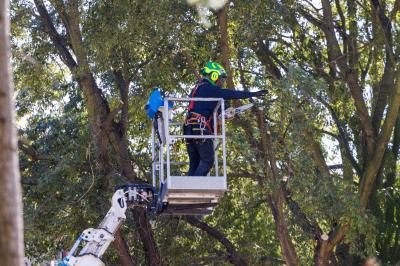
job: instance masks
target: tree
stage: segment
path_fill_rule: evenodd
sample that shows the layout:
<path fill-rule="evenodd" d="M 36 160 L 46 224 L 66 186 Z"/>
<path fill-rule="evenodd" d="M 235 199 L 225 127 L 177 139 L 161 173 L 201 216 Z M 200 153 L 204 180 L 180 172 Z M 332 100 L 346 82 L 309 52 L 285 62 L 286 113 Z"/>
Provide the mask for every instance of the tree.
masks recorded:
<path fill-rule="evenodd" d="M 168 265 L 216 262 L 254 265 L 270 261 L 292 265 L 359 263 L 366 256 L 380 254 L 385 263 L 394 263 L 399 259 L 398 176 L 399 129 L 398 106 L 398 1 L 371 1 L 366 4 L 349 0 L 304 4 L 291 1 L 229 1 L 221 11 L 203 12 L 202 16 L 209 16 L 207 27 L 200 23 L 196 11 L 181 1 L 48 1 L 36 0 L 34 7 L 29 0 L 15 1 L 15 73 L 18 90 L 18 115 L 29 117 L 28 127 L 21 129 L 21 168 L 26 199 L 26 220 L 31 228 L 47 232 L 38 236 L 34 230 L 26 232 L 30 254 L 51 254 L 59 241 L 58 236 L 69 245 L 74 235 L 89 223 L 95 223 L 108 207 L 107 198 L 114 185 L 129 180 L 148 182 L 150 158 L 148 153 L 149 125 L 140 106 L 144 105 L 152 87 L 159 87 L 171 95 L 187 95 L 198 76 L 197 70 L 209 59 L 222 62 L 229 71 L 228 87 L 247 90 L 269 89 L 270 93 L 263 99 L 255 101 L 257 107 L 228 124 L 228 171 L 230 194 L 225 195 L 212 215 L 200 220 L 157 217 L 151 229 L 143 215 L 129 214 L 118 247 L 126 260 L 140 264 L 153 258 L 145 251 L 159 245 L 159 257 Z M 147 230 L 132 230 L 131 218 L 141 222 L 138 226 Z M 107 262 L 115 263 L 117 255 L 111 252 L 104 257 Z M 142 238 L 152 234 L 155 238 L 150 242 Z M 191 1 L 203 6 L 208 1 Z M 143 253 L 144 242 L 151 243 Z M 330 165 L 333 156 L 336 165 Z M 54 215 L 56 222 L 49 223 Z M 62 212 L 57 211 L 62 203 Z"/>
<path fill-rule="evenodd" d="M 395 125 L 399 110 L 399 81 L 397 71 L 399 63 L 394 40 L 398 36 L 393 29 L 391 18 L 395 18 L 398 11 L 398 4 L 386 5 L 374 0 L 365 6 L 355 1 L 334 2 L 324 1 L 317 7 L 310 3 L 306 5 L 286 0 L 282 5 L 277 2 L 263 8 L 261 3 L 255 3 L 251 10 L 255 10 L 237 33 L 247 31 L 247 41 L 253 44 L 253 50 L 271 77 L 276 80 L 286 80 L 288 94 L 283 95 L 294 100 L 296 108 L 301 108 L 296 112 L 286 105 L 280 117 L 276 117 L 287 133 L 294 129 L 308 145 L 307 149 L 322 179 L 333 180 L 335 175 L 327 165 L 321 141 L 321 134 L 329 134 L 338 140 L 343 162 L 343 170 L 340 183 L 347 184 L 359 194 L 358 204 L 361 210 L 378 208 L 373 206 L 377 199 L 375 193 L 381 188 L 382 182 L 387 185 L 382 170 L 386 167 L 395 167 L 396 163 L 386 166 L 385 158 L 389 150 L 396 159 L 398 146 L 394 145 L 396 151 L 388 149 L 391 138 L 395 144 L 400 136 L 396 132 Z M 329 260 L 334 261 L 333 251 L 339 243 L 343 241 L 350 228 L 364 227 L 366 225 L 348 224 L 358 220 L 336 214 L 326 241 L 321 238 L 321 233 L 313 234 L 314 239 L 318 239 L 315 252 L 315 264 L 326 265 Z M 311 114 L 303 105 L 316 106 L 315 102 L 321 104 L 331 116 L 336 134 L 332 134 L 317 122 L 318 117 Z M 303 81 L 298 80 L 299 76 L 293 80 L 293 72 L 289 73 L 293 63 L 303 70 Z M 288 143 L 280 138 L 281 132 L 275 131 L 274 145 L 265 146 L 264 151 L 281 146 L 277 143 Z M 326 84 L 302 84 L 308 74 L 311 78 L 323 80 Z M 374 89 L 370 99 L 366 100 L 365 94 L 369 85 Z M 269 157 L 270 166 L 279 160 Z M 284 17 L 290 16 L 285 20 L 279 20 L 279 13 Z M 393 185 L 393 176 L 388 176 L 389 183 Z M 301 23 L 300 16 L 310 23 Z M 285 124 L 283 118 L 288 118 L 289 124 Z M 366 102 L 373 102 L 370 108 Z M 290 165 L 288 157 L 286 162 Z M 373 234 L 367 231 L 367 235 Z M 298 123 L 299 119 L 304 122 Z"/>
<path fill-rule="evenodd" d="M 108 177 L 112 170 L 110 159 L 107 151 L 110 144 L 117 155 L 118 164 L 122 175 L 133 181 L 140 181 L 135 173 L 131 164 L 128 152 L 126 136 L 127 111 L 128 97 L 129 77 L 123 77 L 120 69 L 115 69 L 116 80 L 119 87 L 122 106 L 111 111 L 110 107 L 102 92 L 99 88 L 90 67 L 88 53 L 86 49 L 80 28 L 81 24 L 80 20 L 81 14 L 79 2 L 75 0 L 65 4 L 61 1 L 56 1 L 52 3 L 62 22 L 60 26 L 64 27 L 66 34 L 64 37 L 58 33 L 50 15 L 43 1 L 39 0 L 34 2 L 40 15 L 43 27 L 43 32 L 47 34 L 53 44 L 56 48 L 59 56 L 77 81 L 83 91 L 86 102 L 91 133 L 94 140 L 97 160 L 102 171 L 103 178 L 102 181 L 104 185 L 103 190 L 107 189 Z M 147 259 L 150 265 L 158 265 L 162 262 L 160 256 L 144 211 L 140 209 L 135 210 L 137 217 L 136 227 L 142 237 Z M 120 108 L 122 111 L 120 122 L 114 122 L 114 119 Z M 121 248 L 125 247 L 123 244 L 116 247 Z M 118 253 L 128 255 L 126 249 L 125 252 Z M 63 43 L 64 38 L 68 44 Z"/>
<path fill-rule="evenodd" d="M 0 83 L 0 188 L 1 192 L 0 197 L 0 262 L 1 265 L 22 265 L 23 261 L 23 231 L 22 208 L 22 199 L 18 164 L 17 145 L 17 140 L 13 99 L 13 90 L 10 58 L 11 60 L 11 53 L 9 36 L 10 32 L 9 13 L 9 1 L 1 1 L 0 6 L 0 74 L 1 78 Z"/>

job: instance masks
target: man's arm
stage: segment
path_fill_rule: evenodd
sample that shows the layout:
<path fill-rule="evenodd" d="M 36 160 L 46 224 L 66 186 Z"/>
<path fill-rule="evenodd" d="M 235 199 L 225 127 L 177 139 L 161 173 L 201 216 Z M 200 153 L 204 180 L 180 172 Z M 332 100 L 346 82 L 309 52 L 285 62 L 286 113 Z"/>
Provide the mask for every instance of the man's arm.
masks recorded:
<path fill-rule="evenodd" d="M 244 91 L 240 91 L 229 89 L 222 89 L 221 87 L 215 86 L 210 86 L 204 90 L 204 97 L 206 97 L 223 98 L 224 100 L 239 99 L 244 99 L 254 97 L 258 97 L 262 96 L 266 94 L 266 91 L 250 92 Z"/>
<path fill-rule="evenodd" d="M 250 92 L 243 91 L 239 91 L 228 89 L 223 89 L 219 87 L 215 86 L 210 86 L 204 90 L 204 95 L 205 97 L 222 98 L 225 100 L 238 99 L 244 99 L 252 97 L 252 93 Z"/>

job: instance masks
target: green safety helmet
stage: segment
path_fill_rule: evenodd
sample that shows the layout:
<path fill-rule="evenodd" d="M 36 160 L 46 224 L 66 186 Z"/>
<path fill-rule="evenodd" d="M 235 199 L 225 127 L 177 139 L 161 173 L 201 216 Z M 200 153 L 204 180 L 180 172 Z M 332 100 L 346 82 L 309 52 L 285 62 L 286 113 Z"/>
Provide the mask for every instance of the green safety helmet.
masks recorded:
<path fill-rule="evenodd" d="M 222 65 L 216 62 L 209 61 L 201 70 L 201 74 L 204 75 L 212 74 L 211 75 L 211 81 L 216 82 L 220 77 L 222 78 L 226 78 L 227 76 L 227 74 L 225 70 Z"/>

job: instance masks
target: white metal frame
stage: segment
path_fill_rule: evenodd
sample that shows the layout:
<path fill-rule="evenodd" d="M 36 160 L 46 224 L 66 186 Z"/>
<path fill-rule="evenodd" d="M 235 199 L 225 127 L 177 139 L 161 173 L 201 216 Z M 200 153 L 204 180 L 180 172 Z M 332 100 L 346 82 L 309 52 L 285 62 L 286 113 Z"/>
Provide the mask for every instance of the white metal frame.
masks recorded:
<path fill-rule="evenodd" d="M 164 127 L 158 129 L 164 131 L 163 134 L 165 137 L 161 146 L 157 138 L 156 133 L 153 126 L 152 133 L 152 172 L 153 186 L 155 186 L 163 184 L 172 189 L 182 187 L 175 185 L 179 182 L 186 183 L 191 182 L 196 188 L 196 184 L 198 184 L 198 189 L 210 190 L 214 189 L 208 183 L 215 183 L 220 190 L 227 190 L 226 154 L 225 121 L 225 108 L 224 99 L 220 98 L 166 98 L 164 100 L 164 105 L 162 108 L 162 116 Z M 212 139 L 214 143 L 215 156 L 214 160 L 215 176 L 201 177 L 171 176 L 171 165 L 182 164 L 181 162 L 171 162 L 170 148 L 177 139 Z M 170 135 L 170 125 L 183 125 L 183 120 L 181 123 L 173 121 L 171 121 L 171 116 L 168 107 L 170 102 L 189 102 L 192 101 L 209 101 L 218 102 L 213 112 L 213 119 L 214 133 L 211 135 Z M 218 149 L 222 149 L 222 166 L 223 172 L 221 177 L 219 171 Z M 221 109 L 221 116 L 220 124 L 221 132 L 217 132 L 218 118 L 218 110 Z M 199 182 L 199 179 L 203 181 L 205 182 Z M 222 141 L 222 145 L 218 144 Z"/>

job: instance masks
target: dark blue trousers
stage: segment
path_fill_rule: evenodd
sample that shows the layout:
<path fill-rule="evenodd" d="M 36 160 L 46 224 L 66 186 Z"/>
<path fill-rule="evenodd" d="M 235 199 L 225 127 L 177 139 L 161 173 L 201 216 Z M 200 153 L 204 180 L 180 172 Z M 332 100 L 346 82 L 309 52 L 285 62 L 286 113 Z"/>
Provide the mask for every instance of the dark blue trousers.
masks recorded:
<path fill-rule="evenodd" d="M 190 162 L 189 171 L 188 176 L 206 176 L 212 167 L 214 162 L 214 152 L 213 141 L 210 139 L 200 140 L 189 140 L 186 144 Z"/>

